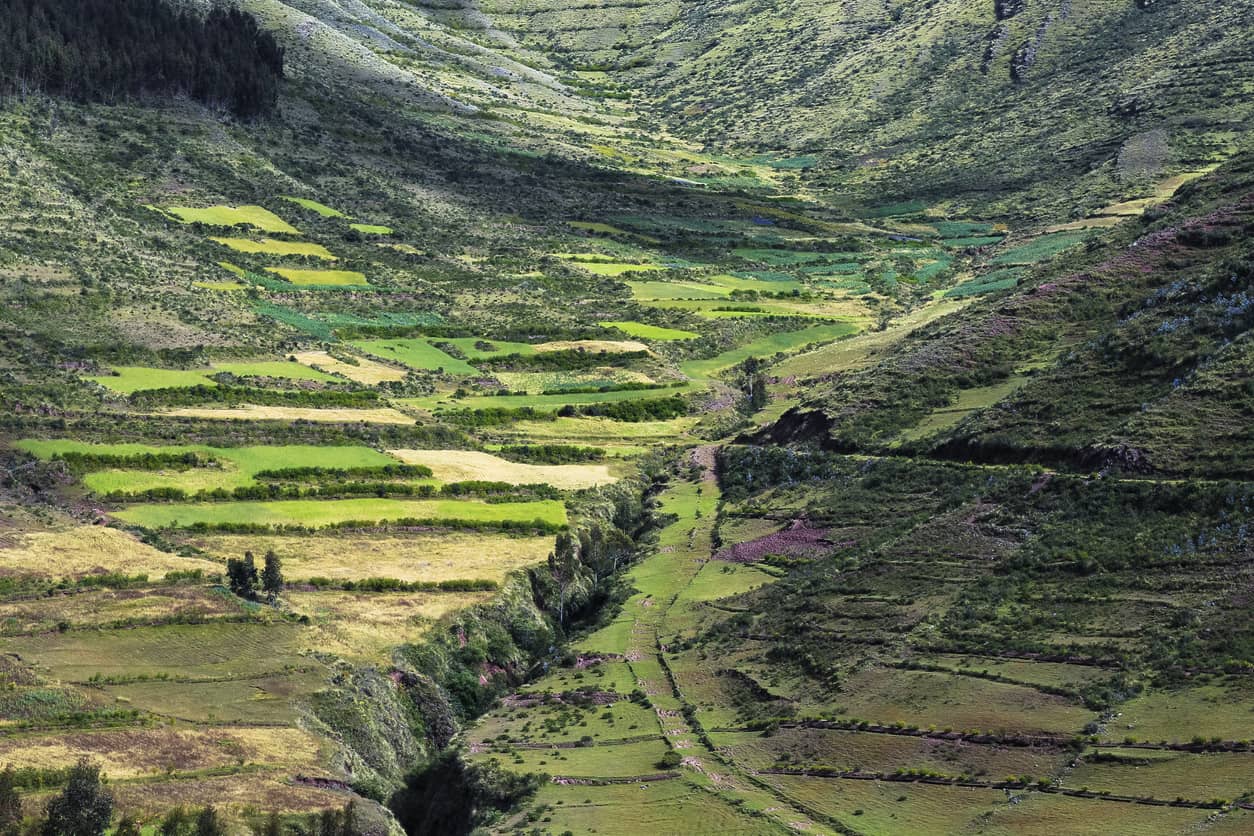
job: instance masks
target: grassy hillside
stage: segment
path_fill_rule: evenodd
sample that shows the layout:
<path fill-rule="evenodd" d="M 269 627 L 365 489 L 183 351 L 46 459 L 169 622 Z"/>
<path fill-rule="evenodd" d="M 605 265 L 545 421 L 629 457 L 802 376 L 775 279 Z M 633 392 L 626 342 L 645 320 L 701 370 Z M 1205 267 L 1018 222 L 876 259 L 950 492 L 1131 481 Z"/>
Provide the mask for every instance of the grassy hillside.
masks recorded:
<path fill-rule="evenodd" d="M 176 809 L 213 806 L 231 831 L 297 833 L 654 832 L 829 833 L 1240 833 L 1251 827 L 1249 544 L 1253 162 L 1247 147 L 1250 3 L 1202 11 L 1180 2 L 865 2 L 561 4 L 544 0 L 483 0 L 475 4 L 241 0 L 285 56 L 273 109 L 248 121 L 192 96 L 72 94 L 0 78 L 0 306 L 0 764 L 10 764 L 32 829 L 83 758 L 104 770 L 116 812 L 153 831 Z"/>

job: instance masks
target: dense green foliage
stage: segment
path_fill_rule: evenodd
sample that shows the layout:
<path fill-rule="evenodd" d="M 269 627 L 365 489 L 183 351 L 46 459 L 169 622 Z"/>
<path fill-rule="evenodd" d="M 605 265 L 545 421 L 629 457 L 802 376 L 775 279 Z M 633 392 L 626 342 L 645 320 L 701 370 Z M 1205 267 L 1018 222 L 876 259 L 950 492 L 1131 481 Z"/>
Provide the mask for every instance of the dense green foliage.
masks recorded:
<path fill-rule="evenodd" d="M 283 72 L 283 51 L 271 34 L 261 30 L 253 17 L 235 8 L 213 7 L 204 18 L 160 0 L 79 0 L 70 2 L 6 0 L 0 12 L 0 93 L 25 95 L 39 91 L 85 101 L 114 102 L 124 97 L 187 95 L 208 105 L 227 108 L 245 118 L 273 110 Z"/>

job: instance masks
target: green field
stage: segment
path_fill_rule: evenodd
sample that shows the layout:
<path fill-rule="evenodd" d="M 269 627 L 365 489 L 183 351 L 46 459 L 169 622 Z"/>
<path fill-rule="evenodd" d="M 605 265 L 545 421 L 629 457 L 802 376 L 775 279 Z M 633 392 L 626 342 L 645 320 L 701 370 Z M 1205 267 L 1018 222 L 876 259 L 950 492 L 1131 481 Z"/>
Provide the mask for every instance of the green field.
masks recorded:
<path fill-rule="evenodd" d="M 353 223 L 348 225 L 351 229 L 364 234 L 381 235 L 392 235 L 393 229 L 389 226 L 358 223 Z"/>
<path fill-rule="evenodd" d="M 323 246 L 315 243 L 271 239 L 267 238 L 256 241 L 249 239 L 222 237 L 210 237 L 212 241 L 243 253 L 282 256 L 296 255 L 314 257 L 332 262 L 338 258 Z"/>
<path fill-rule="evenodd" d="M 487 503 L 467 500 L 413 500 L 368 498 L 363 499 L 171 504 L 140 504 L 131 506 L 114 514 L 120 520 L 146 528 L 185 528 L 200 524 L 212 526 L 242 524 L 279 527 L 294 526 L 318 528 L 357 520 L 369 525 L 409 519 L 437 522 L 450 521 L 486 524 L 512 523 L 522 525 L 535 522 L 548 526 L 565 525 L 566 515 L 563 503 L 551 500 L 524 502 Z"/>
<path fill-rule="evenodd" d="M 603 327 L 612 327 L 636 338 L 658 341 L 672 341 L 698 338 L 700 335 L 694 332 L 651 325 L 634 321 L 608 321 L 598 323 Z"/>
<path fill-rule="evenodd" d="M 45 459 L 58 454 L 74 453 L 125 456 L 198 453 L 214 465 L 210 466 L 151 471 L 135 469 L 106 468 L 85 474 L 84 484 L 97 493 L 106 494 L 113 492 L 135 493 L 160 488 L 177 488 L 191 493 L 219 488 L 230 489 L 257 484 L 256 473 L 298 467 L 315 467 L 335 470 L 342 469 L 383 468 L 398 464 L 398 459 L 367 447 L 293 445 L 226 448 L 201 445 L 179 446 L 156 446 L 140 444 L 94 444 L 63 439 L 49 440 L 28 439 L 15 443 L 17 447 Z"/>
<path fill-rule="evenodd" d="M 364 274 L 356 271 L 342 270 L 325 270 L 290 268 L 266 268 L 266 270 L 279 276 L 295 285 L 304 286 L 365 286 L 369 284 Z"/>
<path fill-rule="evenodd" d="M 324 217 L 328 217 L 345 218 L 345 214 L 335 209 L 318 202 L 310 199 L 290 196 L 282 196 L 282 199 L 290 202 L 312 211 Z"/>
<path fill-rule="evenodd" d="M 186 370 L 160 369 L 144 367 L 116 366 L 111 368 L 114 375 L 86 376 L 85 379 L 99 384 L 115 392 L 128 395 L 138 391 L 169 388 L 183 388 L 199 386 L 213 386 L 217 384 L 209 377 L 216 372 L 212 369 Z"/>
<path fill-rule="evenodd" d="M 1040 236 L 997 255 L 992 261 L 997 264 L 1012 265 L 1027 265 L 1048 259 L 1082 242 L 1090 235 L 1086 232 L 1064 232 Z"/>
<path fill-rule="evenodd" d="M 238 207 L 214 206 L 203 208 L 177 207 L 168 207 L 164 211 L 187 223 L 201 223 L 206 225 L 223 227 L 252 226 L 264 232 L 299 235 L 300 231 L 265 208 L 254 205 L 246 205 Z"/>
<path fill-rule="evenodd" d="M 445 374 L 460 375 L 474 375 L 480 372 L 465 361 L 452 357 L 436 348 L 424 339 L 357 340 L 351 344 L 368 353 L 384 359 L 395 361 L 414 369 L 428 371 L 442 370 Z"/>
<path fill-rule="evenodd" d="M 539 394 L 488 396 L 457 398 L 449 396 L 434 396 L 397 399 L 396 404 L 431 411 L 446 409 L 463 409 L 478 410 L 498 408 L 531 408 L 545 412 L 555 411 L 564 406 L 658 399 L 693 392 L 693 386 L 654 389 L 562 394 Z"/>
<path fill-rule="evenodd" d="M 686 375 L 695 379 L 705 379 L 750 357 L 771 357 L 780 352 L 788 353 L 796 351 L 812 343 L 831 341 L 858 333 L 858 327 L 847 323 L 815 326 L 798 331 L 776 333 L 756 340 L 708 359 L 686 361 L 680 365 Z"/>

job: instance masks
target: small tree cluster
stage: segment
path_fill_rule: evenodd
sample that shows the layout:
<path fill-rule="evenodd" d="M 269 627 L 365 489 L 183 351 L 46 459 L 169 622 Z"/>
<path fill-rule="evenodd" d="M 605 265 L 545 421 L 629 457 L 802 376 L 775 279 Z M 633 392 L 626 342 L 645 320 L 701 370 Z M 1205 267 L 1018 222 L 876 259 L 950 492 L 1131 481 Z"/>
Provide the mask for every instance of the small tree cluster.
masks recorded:
<path fill-rule="evenodd" d="M 232 593 L 248 600 L 257 600 L 259 588 L 272 604 L 284 587 L 281 560 L 273 551 L 268 551 L 264 557 L 264 568 L 259 573 L 252 552 L 247 551 L 242 559 L 229 558 L 227 562 L 227 575 L 228 585 Z"/>

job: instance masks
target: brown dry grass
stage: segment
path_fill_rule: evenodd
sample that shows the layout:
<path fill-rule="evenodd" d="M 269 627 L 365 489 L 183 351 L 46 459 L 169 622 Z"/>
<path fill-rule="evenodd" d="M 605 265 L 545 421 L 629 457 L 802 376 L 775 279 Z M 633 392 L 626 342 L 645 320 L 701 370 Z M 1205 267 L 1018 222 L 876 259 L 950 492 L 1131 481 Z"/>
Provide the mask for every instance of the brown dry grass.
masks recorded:
<path fill-rule="evenodd" d="M 425 532 L 399 537 L 392 535 L 322 535 L 305 537 L 258 535 L 212 535 L 193 537 L 190 542 L 217 558 L 239 557 L 247 550 L 259 556 L 272 549 L 282 558 L 285 576 L 293 580 L 324 577 L 340 580 L 373 577 L 390 577 L 408 581 L 437 581 L 459 579 L 487 579 L 501 581 L 508 572 L 543 561 L 552 547 L 552 537 L 513 537 L 499 534 L 468 532 Z"/>
<path fill-rule="evenodd" d="M 175 616 L 212 618 L 240 614 L 239 606 L 227 596 L 203 586 L 180 586 L 161 589 L 97 590 L 30 600 L 0 602 L 0 626 L 6 634 L 43 632 L 56 629 L 63 623 L 75 628 L 102 626 L 123 621 L 150 622 Z"/>
<path fill-rule="evenodd" d="M 593 340 L 577 340 L 573 341 L 555 341 L 534 345 L 536 352 L 546 352 L 576 350 L 581 350 L 591 353 L 625 353 L 645 351 L 650 351 L 647 345 L 637 341 Z"/>
<path fill-rule="evenodd" d="M 153 580 L 163 577 L 168 572 L 200 569 L 211 575 L 219 572 L 221 567 L 208 561 L 171 555 L 144 544 L 125 532 L 101 526 L 79 526 L 65 530 L 29 533 L 17 538 L 17 544 L 9 548 L 0 548 L 0 574 L 35 574 L 59 578 L 76 578 L 92 574 L 119 572 L 131 575 L 145 573 Z"/>

